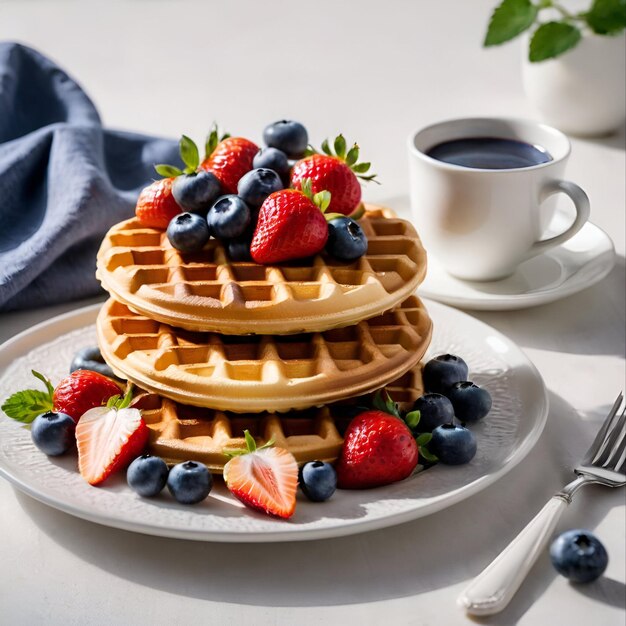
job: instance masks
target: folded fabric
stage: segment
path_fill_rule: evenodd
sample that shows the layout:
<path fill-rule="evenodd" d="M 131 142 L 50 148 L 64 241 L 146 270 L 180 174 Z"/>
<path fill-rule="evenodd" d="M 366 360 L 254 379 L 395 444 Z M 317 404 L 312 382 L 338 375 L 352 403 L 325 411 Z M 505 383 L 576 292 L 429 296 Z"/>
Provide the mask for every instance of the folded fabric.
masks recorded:
<path fill-rule="evenodd" d="M 155 163 L 180 163 L 176 141 L 104 129 L 95 106 L 79 85 L 54 63 L 33 49 L 14 43 L 0 43 L 0 311 L 36 307 L 96 295 L 101 291 L 95 276 L 95 258 L 101 238 L 111 225 L 132 216 L 139 190 L 157 176 L 153 168 Z"/>

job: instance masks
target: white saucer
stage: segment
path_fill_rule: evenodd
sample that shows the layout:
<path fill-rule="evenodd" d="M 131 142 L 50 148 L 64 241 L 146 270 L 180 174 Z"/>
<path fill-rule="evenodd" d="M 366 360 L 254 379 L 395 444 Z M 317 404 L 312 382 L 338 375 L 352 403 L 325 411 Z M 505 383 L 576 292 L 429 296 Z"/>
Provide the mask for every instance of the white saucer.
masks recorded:
<path fill-rule="evenodd" d="M 465 281 L 449 275 L 433 255 L 429 253 L 427 277 L 418 290 L 419 295 L 459 307 L 478 310 L 512 310 L 545 304 L 576 293 L 594 284 L 604 278 L 614 266 L 615 256 L 613 242 L 605 232 L 589 221 L 578 233 L 567 242 L 521 264 L 513 275 L 503 280 L 488 282 Z"/>

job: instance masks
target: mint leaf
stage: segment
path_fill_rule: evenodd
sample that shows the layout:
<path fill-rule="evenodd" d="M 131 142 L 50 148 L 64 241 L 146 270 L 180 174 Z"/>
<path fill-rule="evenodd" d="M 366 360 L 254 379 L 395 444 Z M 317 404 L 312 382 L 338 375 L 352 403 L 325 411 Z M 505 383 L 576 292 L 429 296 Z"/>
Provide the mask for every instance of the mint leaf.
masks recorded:
<path fill-rule="evenodd" d="M 585 20 L 595 34 L 617 34 L 626 27 L 626 0 L 594 0 L 590 10 L 585 16 Z"/>
<path fill-rule="evenodd" d="M 162 176 L 166 178 L 175 177 L 179 176 L 183 174 L 182 170 L 174 166 L 169 165 L 165 164 L 158 164 L 154 166 L 157 173 Z"/>
<path fill-rule="evenodd" d="M 37 390 L 27 389 L 15 393 L 4 402 L 1 408 L 6 414 L 9 417 L 23 423 L 31 423 L 39 414 L 44 413 L 53 409 L 52 397 L 49 393 Z"/>
<path fill-rule="evenodd" d="M 501 44 L 510 40 L 529 28 L 536 19 L 538 11 L 537 7 L 528 0 L 504 0 L 494 11 L 492 15 L 484 42 L 485 47 Z"/>
<path fill-rule="evenodd" d="M 189 173 L 195 172 L 198 167 L 200 162 L 198 149 L 195 143 L 187 135 L 182 135 L 179 144 L 181 158 L 189 171 Z"/>
<path fill-rule="evenodd" d="M 554 21 L 543 24 L 537 29 L 532 37 L 530 44 L 529 59 L 532 62 L 538 62 L 555 57 L 574 47 L 581 38 L 581 32 L 576 26 L 563 22 L 556 22 Z"/>

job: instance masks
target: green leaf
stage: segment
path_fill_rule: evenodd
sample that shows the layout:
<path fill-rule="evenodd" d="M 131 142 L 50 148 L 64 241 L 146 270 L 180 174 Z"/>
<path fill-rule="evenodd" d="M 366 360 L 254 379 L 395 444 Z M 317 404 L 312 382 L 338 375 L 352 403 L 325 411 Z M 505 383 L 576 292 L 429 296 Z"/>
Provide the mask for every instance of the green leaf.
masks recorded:
<path fill-rule="evenodd" d="M 489 23 L 487 33 L 484 42 L 485 47 L 501 44 L 510 40 L 517 36 L 530 27 L 536 19 L 538 11 L 537 7 L 528 0 L 505 0 L 494 10 Z"/>
<path fill-rule="evenodd" d="M 327 222 L 329 222 L 333 220 L 338 218 L 342 218 L 346 217 L 345 214 L 344 214 L 333 212 L 329 213 L 325 213 L 325 217 Z"/>
<path fill-rule="evenodd" d="M 419 454 L 422 458 L 430 463 L 434 463 L 438 461 L 438 457 L 430 452 L 427 448 L 421 448 L 420 446 L 419 450 Z"/>
<path fill-rule="evenodd" d="M 581 38 L 581 32 L 577 27 L 565 22 L 557 22 L 553 21 L 541 25 L 535 32 L 530 43 L 529 60 L 532 62 L 538 62 L 555 57 L 574 47 Z"/>
<path fill-rule="evenodd" d="M 183 174 L 182 170 L 174 166 L 169 165 L 165 164 L 159 164 L 154 166 L 157 173 L 162 176 L 166 178 L 175 177 L 179 176 Z"/>
<path fill-rule="evenodd" d="M 313 198 L 312 189 L 312 183 L 310 178 L 304 178 L 303 180 L 302 178 L 300 185 L 302 193 L 307 196 L 307 197 L 312 199 Z"/>
<path fill-rule="evenodd" d="M 416 442 L 418 446 L 425 446 L 431 441 L 432 437 L 432 433 L 422 433 L 416 438 Z"/>
<path fill-rule="evenodd" d="M 52 396 L 49 393 L 38 390 L 27 389 L 15 393 L 8 398 L 3 404 L 1 408 L 6 414 L 9 417 L 23 423 L 31 423 L 39 414 L 53 410 Z"/>
<path fill-rule="evenodd" d="M 196 171 L 200 162 L 198 149 L 195 143 L 187 135 L 182 135 L 179 144 L 180 154 L 182 160 L 190 171 L 190 173 Z"/>
<path fill-rule="evenodd" d="M 205 159 L 209 157 L 214 151 L 216 147 L 219 142 L 218 131 L 217 127 L 214 123 L 207 137 L 205 143 Z"/>
<path fill-rule="evenodd" d="M 359 153 L 359 146 L 355 143 L 351 149 L 347 153 L 345 161 L 348 166 L 352 168 L 352 166 L 356 164 L 358 159 Z"/>
<path fill-rule="evenodd" d="M 351 167 L 352 171 L 358 174 L 361 174 L 367 172 L 370 168 L 372 163 L 368 162 L 363 162 L 365 163 L 356 164 Z"/>
<path fill-rule="evenodd" d="M 36 377 L 39 380 L 44 383 L 49 394 L 51 402 L 54 392 L 54 388 L 52 384 L 48 378 L 44 375 L 40 373 L 35 370 L 31 370 L 32 375 Z"/>
<path fill-rule="evenodd" d="M 310 144 L 309 144 L 305 150 L 303 157 L 307 157 L 316 154 L 318 154 L 317 150 Z"/>
<path fill-rule="evenodd" d="M 321 147 L 322 151 L 327 155 L 332 155 L 332 152 L 329 146 L 328 139 L 326 139 L 322 142 Z"/>
<path fill-rule="evenodd" d="M 590 10 L 585 16 L 585 20 L 595 34 L 616 34 L 626 28 L 626 0 L 594 0 Z"/>
<path fill-rule="evenodd" d="M 377 391 L 373 399 L 372 403 L 374 408 L 381 411 L 401 419 L 400 416 L 397 405 L 392 399 L 387 391 L 384 392 L 386 397 L 384 399 L 381 391 Z"/>
<path fill-rule="evenodd" d="M 256 443 L 254 439 L 248 430 L 247 429 L 244 431 L 244 435 L 246 443 L 247 448 L 249 452 L 253 452 L 256 451 Z"/>
<path fill-rule="evenodd" d="M 419 410 L 415 410 L 407 413 L 404 419 L 408 427 L 412 429 L 416 428 L 420 420 L 421 414 Z"/>
<path fill-rule="evenodd" d="M 116 408 L 116 404 L 120 399 L 121 398 L 120 394 L 116 394 L 116 395 L 109 397 L 106 404 L 106 408 L 109 409 Z"/>
<path fill-rule="evenodd" d="M 313 200 L 314 204 L 320 208 L 321 212 L 324 213 L 328 207 L 331 200 L 331 196 L 330 192 L 326 191 L 322 191 L 317 193 L 313 196 Z"/>
<path fill-rule="evenodd" d="M 346 156 L 346 143 L 345 139 L 341 133 L 336 138 L 334 142 L 334 148 L 336 156 L 342 159 Z"/>

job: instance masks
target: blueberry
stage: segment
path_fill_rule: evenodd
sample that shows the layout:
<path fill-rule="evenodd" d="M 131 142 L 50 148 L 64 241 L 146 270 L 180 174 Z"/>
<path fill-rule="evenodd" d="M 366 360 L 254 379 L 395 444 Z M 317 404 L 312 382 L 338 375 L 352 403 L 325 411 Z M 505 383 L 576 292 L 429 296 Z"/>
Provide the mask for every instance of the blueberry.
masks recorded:
<path fill-rule="evenodd" d="M 329 235 L 326 245 L 326 251 L 333 257 L 342 261 L 352 261 L 364 255 L 367 250 L 368 245 L 368 241 L 360 225 L 354 220 L 348 217 L 340 217 L 331 220 L 328 224 Z"/>
<path fill-rule="evenodd" d="M 303 492 L 308 499 L 315 502 L 321 502 L 329 499 L 335 491 L 337 486 L 337 477 L 334 467 L 328 463 L 320 461 L 307 462 L 300 470 L 299 475 L 299 480 L 300 486 Z"/>
<path fill-rule="evenodd" d="M 215 204 L 211 207 L 207 216 L 207 221 L 210 229 L 214 236 L 221 239 L 228 239 L 241 237 L 245 232 L 251 220 L 251 211 L 247 204 L 239 197 L 235 195 L 225 195 L 218 199 Z"/>
<path fill-rule="evenodd" d="M 211 490 L 213 483 L 212 477 L 205 465 L 192 461 L 188 461 L 175 465 L 170 471 L 167 480 L 167 485 L 170 492 L 177 501 L 183 504 L 195 504 L 205 499 Z"/>
<path fill-rule="evenodd" d="M 298 159 L 302 157 L 308 145 L 308 134 L 306 128 L 298 122 L 286 120 L 281 120 L 267 126 L 263 132 L 263 140 L 267 146 L 276 148 L 286 153 L 289 158 Z"/>
<path fill-rule="evenodd" d="M 172 188 L 172 193 L 176 201 L 181 208 L 187 211 L 203 213 L 205 215 L 210 207 L 221 194 L 221 186 L 219 180 L 212 172 L 201 170 L 190 174 L 184 174 L 175 178 Z"/>
<path fill-rule="evenodd" d="M 259 208 L 269 195 L 284 188 L 283 184 L 279 176 L 275 171 L 265 168 L 260 168 L 249 171 L 239 180 L 237 189 L 239 197 L 251 208 Z"/>
<path fill-rule="evenodd" d="M 452 404 L 448 398 L 440 394 L 434 393 L 428 393 L 417 399 L 414 404 L 413 410 L 420 410 L 420 420 L 415 430 L 420 433 L 427 432 L 431 432 L 436 428 L 446 423 L 452 423 L 454 420 L 454 409 Z"/>
<path fill-rule="evenodd" d="M 552 542 L 550 549 L 550 558 L 556 570 L 571 581 L 577 583 L 588 583 L 598 578 L 605 572 L 608 562 L 608 555 L 606 549 L 597 537 L 589 531 L 580 529 L 565 531 Z"/>
<path fill-rule="evenodd" d="M 127 481 L 130 487 L 142 497 L 152 497 L 158 495 L 166 485 L 169 471 L 166 463 L 159 457 L 146 454 L 135 459 L 129 466 L 127 470 Z"/>
<path fill-rule="evenodd" d="M 264 168 L 272 170 L 278 174 L 283 179 L 289 174 L 290 166 L 287 155 L 281 150 L 271 147 L 263 148 L 255 155 L 252 164 L 254 168 Z"/>
<path fill-rule="evenodd" d="M 446 390 L 446 394 L 453 406 L 455 415 L 460 421 L 469 423 L 476 422 L 486 416 L 490 411 L 492 404 L 492 400 L 491 396 L 487 390 L 479 387 L 470 381 L 462 381 L 454 384 Z"/>
<path fill-rule="evenodd" d="M 250 240 L 244 238 L 242 239 L 234 239 L 227 242 L 226 247 L 228 255 L 231 261 L 236 262 L 252 262 L 252 259 L 250 251 Z"/>
<path fill-rule="evenodd" d="M 432 438 L 428 445 L 428 450 L 438 457 L 439 462 L 450 465 L 458 465 L 467 463 L 475 456 L 477 448 L 476 440 L 474 434 L 469 430 L 463 426 L 452 424 L 445 424 L 435 428 L 432 433 Z"/>
<path fill-rule="evenodd" d="M 70 366 L 70 373 L 79 370 L 92 370 L 110 378 L 115 378 L 115 374 L 108 364 L 104 360 L 98 346 L 88 346 L 77 351 L 74 356 Z"/>
<path fill-rule="evenodd" d="M 173 247 L 184 253 L 191 253 L 200 251 L 208 241 L 210 237 L 210 232 L 206 220 L 200 215 L 186 212 L 179 214 L 172 218 L 167 228 L 167 235 L 170 242 Z"/>
<path fill-rule="evenodd" d="M 32 423 L 31 428 L 31 436 L 34 443 L 42 452 L 49 456 L 58 456 L 64 454 L 72 448 L 75 444 L 75 431 L 76 423 L 70 416 L 64 413 L 50 411 L 37 416 Z"/>
<path fill-rule="evenodd" d="M 468 367 L 464 360 L 457 356 L 449 354 L 444 354 L 436 357 L 428 362 L 423 369 L 423 380 L 426 391 L 445 394 L 447 388 L 458 382 L 467 380 L 468 376 Z"/>

